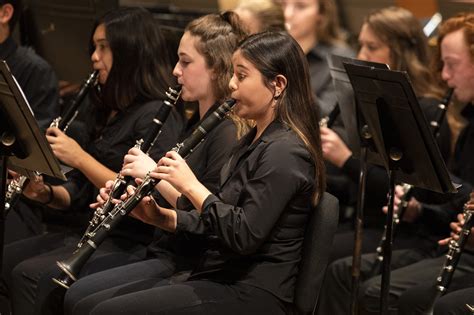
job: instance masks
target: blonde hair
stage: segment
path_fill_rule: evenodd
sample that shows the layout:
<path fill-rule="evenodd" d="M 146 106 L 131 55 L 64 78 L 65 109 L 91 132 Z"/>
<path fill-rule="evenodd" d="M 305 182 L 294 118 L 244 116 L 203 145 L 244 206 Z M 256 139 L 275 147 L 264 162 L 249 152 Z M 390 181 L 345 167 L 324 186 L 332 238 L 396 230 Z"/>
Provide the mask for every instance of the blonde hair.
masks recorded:
<path fill-rule="evenodd" d="M 237 11 L 247 11 L 251 13 L 253 17 L 257 19 L 259 23 L 259 32 L 266 31 L 285 31 L 285 20 L 283 11 L 281 7 L 271 0 L 241 0 L 237 6 L 234 10 Z"/>

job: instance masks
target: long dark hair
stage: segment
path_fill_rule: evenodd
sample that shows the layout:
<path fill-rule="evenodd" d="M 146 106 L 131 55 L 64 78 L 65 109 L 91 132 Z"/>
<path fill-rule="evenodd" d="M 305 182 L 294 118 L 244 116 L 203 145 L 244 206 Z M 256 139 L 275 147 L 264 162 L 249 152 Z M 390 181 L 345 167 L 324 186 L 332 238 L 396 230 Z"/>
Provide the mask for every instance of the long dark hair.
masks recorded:
<path fill-rule="evenodd" d="M 287 85 L 278 99 L 275 115 L 275 119 L 289 126 L 302 139 L 311 155 L 315 165 L 315 186 L 312 201 L 315 206 L 325 189 L 325 169 L 322 154 L 320 132 L 318 123 L 319 119 L 317 107 L 312 95 L 308 66 L 306 58 L 298 43 L 289 35 L 284 32 L 265 32 L 252 35 L 242 42 L 238 48 L 244 57 L 254 65 L 261 73 L 267 86 L 272 89 L 271 81 L 275 79 L 277 75 L 283 75 L 287 80 Z"/>
<path fill-rule="evenodd" d="M 99 25 L 104 24 L 106 37 L 113 55 L 113 64 L 105 84 L 101 88 L 99 99 L 103 110 L 108 111 L 112 110 L 123 111 L 134 103 L 166 98 L 165 92 L 171 83 L 171 66 L 166 43 L 157 23 L 150 12 L 141 8 L 120 8 L 107 13 L 96 21 L 92 34 Z M 91 54 L 93 51 L 93 43 L 91 35 Z"/>

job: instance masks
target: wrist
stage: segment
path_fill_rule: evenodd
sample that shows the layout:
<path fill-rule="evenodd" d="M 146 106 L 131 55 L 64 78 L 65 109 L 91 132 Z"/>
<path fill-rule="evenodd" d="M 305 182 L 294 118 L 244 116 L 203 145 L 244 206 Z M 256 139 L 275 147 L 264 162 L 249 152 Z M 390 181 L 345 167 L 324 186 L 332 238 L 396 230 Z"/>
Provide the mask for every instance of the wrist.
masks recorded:
<path fill-rule="evenodd" d="M 53 188 L 51 184 L 45 182 L 44 184 L 44 188 L 41 193 L 38 194 L 38 202 L 39 202 L 43 205 L 47 205 L 51 203 L 54 199 L 54 192 Z"/>

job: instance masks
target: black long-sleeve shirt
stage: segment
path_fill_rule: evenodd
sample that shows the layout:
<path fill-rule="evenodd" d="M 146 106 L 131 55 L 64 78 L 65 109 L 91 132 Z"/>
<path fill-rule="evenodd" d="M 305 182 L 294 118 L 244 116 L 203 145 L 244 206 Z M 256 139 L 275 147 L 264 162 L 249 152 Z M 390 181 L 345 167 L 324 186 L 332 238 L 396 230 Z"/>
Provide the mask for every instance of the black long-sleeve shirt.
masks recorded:
<path fill-rule="evenodd" d="M 194 210 L 189 212 L 177 211 L 177 230 L 209 235 L 209 247 L 203 255 L 200 263 L 189 279 L 203 278 L 228 283 L 241 282 L 267 290 L 286 302 L 292 302 L 306 223 L 312 208 L 310 201 L 314 186 L 314 163 L 302 140 L 288 127 L 274 121 L 265 130 L 259 139 L 252 142 L 256 134 L 255 129 L 242 139 L 239 145 L 222 171 L 220 191 L 215 195 L 210 195 L 205 201 L 200 215 Z"/>
<path fill-rule="evenodd" d="M 329 67 L 328 58 L 332 54 L 348 57 L 355 57 L 354 51 L 350 48 L 342 44 L 331 44 L 319 43 L 309 51 L 306 56 L 308 61 L 309 67 L 311 88 L 317 99 L 320 112 L 320 117 L 325 117 L 332 111 L 337 103 L 336 92 L 332 80 Z"/>
<path fill-rule="evenodd" d="M 187 159 L 187 163 L 195 175 L 202 184 L 213 193 L 217 193 L 219 186 L 219 179 L 221 170 L 223 166 L 227 161 L 231 150 L 237 143 L 237 132 L 235 124 L 229 119 L 225 119 L 217 126 L 207 134 L 204 140 L 193 152 Z M 186 232 L 170 233 L 157 229 L 155 232 L 154 240 L 148 248 L 150 257 L 158 257 L 162 259 L 171 259 L 178 270 L 189 270 L 194 267 L 201 254 L 207 247 L 207 240 L 205 236 L 199 235 L 194 235 Z M 198 112 L 189 120 L 187 128 L 180 138 L 181 141 L 187 138 L 200 123 Z M 193 206 L 186 197 L 180 197 L 177 201 L 177 208 L 181 210 L 192 210 Z M 202 118 L 206 119 L 220 104 L 215 103 Z"/>
<path fill-rule="evenodd" d="M 23 47 L 16 44 L 12 37 L 8 37 L 4 42 L 0 44 L 0 58 L 6 61 L 12 73 L 25 94 L 40 128 L 45 129 L 49 126 L 53 119 L 59 116 L 59 107 L 58 98 L 59 100 L 58 82 L 55 73 L 49 64 L 35 53 L 31 48 Z"/>
<path fill-rule="evenodd" d="M 114 116 L 106 125 L 98 137 L 85 148 L 96 160 L 116 173 L 122 169 L 124 155 L 134 146 L 137 140 L 145 138 L 149 129 L 152 125 L 152 121 L 162 104 L 162 101 L 152 101 L 144 104 L 135 104 Z M 71 198 L 71 209 L 84 211 L 89 209 L 88 204 L 94 201 L 99 190 L 79 171 L 75 169 L 62 186 L 67 190 Z M 150 156 L 156 160 L 160 157 L 176 143 L 183 126 L 182 120 L 179 114 L 173 110 L 163 126 L 161 133 L 150 152 Z M 148 244 L 150 242 L 153 229 L 149 226 L 127 216 L 119 228 L 114 229 L 113 233 Z"/>

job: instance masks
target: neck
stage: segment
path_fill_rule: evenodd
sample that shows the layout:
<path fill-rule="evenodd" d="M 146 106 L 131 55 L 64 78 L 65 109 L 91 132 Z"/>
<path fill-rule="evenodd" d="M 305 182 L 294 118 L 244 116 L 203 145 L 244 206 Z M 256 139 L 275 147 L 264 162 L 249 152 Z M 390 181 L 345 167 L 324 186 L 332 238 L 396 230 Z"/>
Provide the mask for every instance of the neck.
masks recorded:
<path fill-rule="evenodd" d="M 207 100 L 205 100 L 199 101 L 199 114 L 201 120 L 207 112 L 212 106 L 215 102 L 215 100 L 209 99 Z"/>
<path fill-rule="evenodd" d="M 4 25 L 0 25 L 0 43 L 4 43 L 10 35 L 9 28 L 9 27 Z"/>
<path fill-rule="evenodd" d="M 302 49 L 305 54 L 307 54 L 315 45 L 316 47 L 317 41 L 316 36 L 307 36 L 298 40 L 298 43 Z"/>
<path fill-rule="evenodd" d="M 258 139 L 262 135 L 265 130 L 271 123 L 274 119 L 274 116 L 272 116 L 271 119 L 267 119 L 261 120 L 256 121 L 256 129 L 257 131 L 255 136 L 252 142 L 253 142 Z"/>

